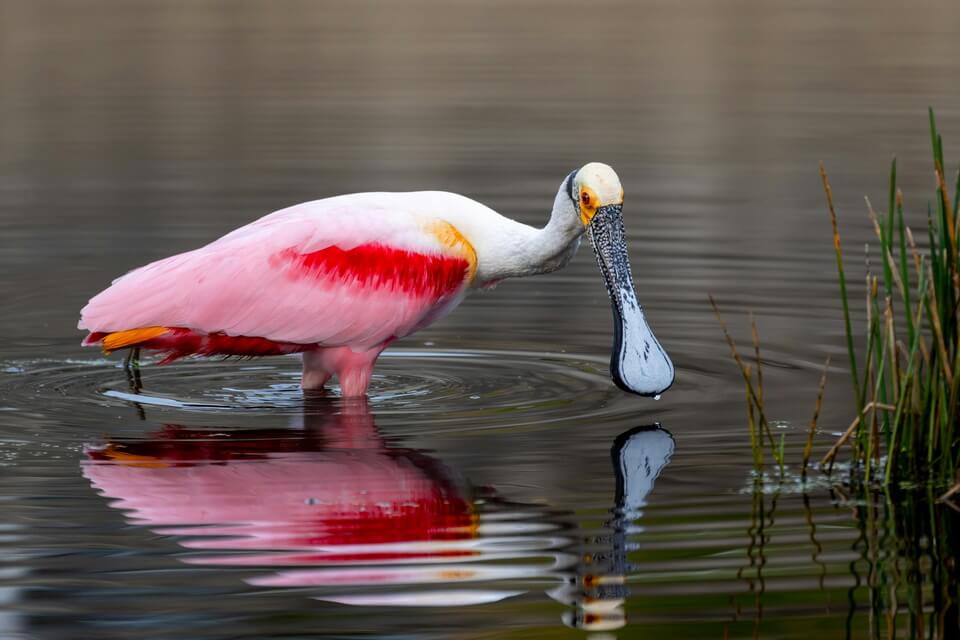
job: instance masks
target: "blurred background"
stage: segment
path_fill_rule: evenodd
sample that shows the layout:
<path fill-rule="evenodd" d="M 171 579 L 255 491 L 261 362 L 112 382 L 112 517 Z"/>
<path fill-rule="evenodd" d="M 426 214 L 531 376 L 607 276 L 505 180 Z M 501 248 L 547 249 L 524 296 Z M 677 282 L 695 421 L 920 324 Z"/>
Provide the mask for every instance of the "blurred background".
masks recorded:
<path fill-rule="evenodd" d="M 145 261 L 197 246 L 267 212 L 297 202 L 351 191 L 441 189 L 463 193 L 532 224 L 546 219 L 556 186 L 571 169 L 596 159 L 616 167 L 627 190 L 629 234 L 644 245 L 634 270 L 652 296 L 670 276 L 669 297 L 702 310 L 705 293 L 735 284 L 736 295 L 767 299 L 787 279 L 807 289 L 830 268 L 829 237 L 816 167 L 823 159 L 833 176 L 843 219 L 863 221 L 862 195 L 881 200 L 889 158 L 900 154 L 907 198 L 924 205 L 931 180 L 925 108 L 937 108 L 949 151 L 960 95 L 956 89 L 959 15 L 949 2 L 652 2 L 277 2 L 4 0 L 0 5 L 0 217 L 4 239 L 2 296 L 30 319 L 7 329 L 23 335 L 62 336 L 71 328 L 73 311 L 115 275 Z M 578 322 L 581 305 L 571 303 L 563 317 Z"/>
<path fill-rule="evenodd" d="M 0 441 L 11 531 L 2 553 L 17 569 L 1 575 L 6 637 L 68 637 L 76 624 L 84 637 L 255 637 L 407 633 L 448 637 L 583 635 L 560 625 L 562 605 L 544 597 L 542 575 L 522 579 L 524 596 L 484 607 L 416 618 L 408 610 L 347 608 L 249 585 L 236 571 L 188 566 L 173 538 L 127 522 L 80 472 L 85 444 L 146 438 L 164 424 L 222 428 L 286 428 L 289 414 L 306 413 L 295 386 L 296 363 L 274 358 L 248 370 L 225 362 L 145 370 L 146 382 L 170 403 L 136 411 L 125 395 L 117 362 L 79 348 L 78 311 L 86 300 L 131 267 L 199 246 L 270 211 L 303 201 L 354 191 L 439 189 L 463 193 L 525 223 L 543 224 L 562 178 L 588 161 L 606 161 L 618 171 L 626 191 L 625 218 L 639 294 L 658 336 L 678 366 L 678 383 L 659 403 L 621 396 L 605 377 L 612 330 L 605 292 L 586 245 L 568 269 L 550 276 L 508 283 L 469 299 L 448 319 L 398 344 L 384 364 L 369 407 L 379 430 L 407 449 L 431 452 L 472 484 L 541 510 L 517 520 L 572 531 L 573 549 L 599 527 L 648 545 L 635 576 L 624 634 L 751 635 L 757 629 L 784 637 L 869 637 L 859 584 L 847 566 L 857 558 L 856 527 L 825 491 L 812 511 L 837 526 L 829 567 L 795 546 L 805 535 L 800 497 L 783 499 L 787 522 L 774 612 L 763 622 L 736 599 L 764 588 L 743 581 L 738 562 L 756 565 L 749 521 L 757 503 L 740 492 L 749 477 L 742 388 L 706 299 L 715 294 L 739 339 L 748 339 L 746 311 L 755 311 L 769 364 L 770 402 L 792 446 L 800 447 L 824 357 L 835 356 L 818 447 L 826 447 L 851 416 L 829 223 L 817 168 L 822 160 L 831 174 L 856 300 L 862 290 L 862 245 L 872 237 L 862 196 L 884 207 L 890 158 L 897 154 L 909 223 L 923 224 L 933 182 L 926 107 L 935 108 L 949 163 L 960 143 L 960 12 L 952 1 L 527 1 L 0 0 Z M 610 450 L 620 433 L 656 421 L 672 432 L 677 450 L 652 495 L 652 539 L 625 532 Z"/>

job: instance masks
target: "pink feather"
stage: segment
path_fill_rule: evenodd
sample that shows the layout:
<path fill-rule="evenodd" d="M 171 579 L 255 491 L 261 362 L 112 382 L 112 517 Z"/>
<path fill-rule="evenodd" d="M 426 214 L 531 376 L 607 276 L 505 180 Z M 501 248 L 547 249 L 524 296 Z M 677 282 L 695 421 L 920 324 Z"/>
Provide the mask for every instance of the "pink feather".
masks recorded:
<path fill-rule="evenodd" d="M 188 329 L 193 341 L 183 345 L 197 345 L 196 334 L 216 334 L 223 337 L 255 337 L 283 344 L 276 352 L 291 352 L 290 345 L 305 345 L 304 350 L 326 348 L 334 353 L 311 361 L 317 366 L 342 366 L 360 374 L 351 384 L 350 396 L 364 393 L 375 358 L 390 341 L 412 333 L 450 311 L 463 297 L 471 276 L 470 260 L 429 231 L 429 221 L 409 213 L 355 205 L 315 207 L 311 202 L 271 214 L 198 249 L 158 261 L 127 273 L 89 301 L 82 311 L 78 327 L 90 331 L 89 341 L 95 342 L 105 334 L 149 327 Z M 192 352 L 210 356 L 214 346 L 230 342 L 206 340 L 207 352 L 194 347 L 174 356 Z M 144 342 L 145 348 L 168 348 L 173 333 L 158 342 Z M 342 369 L 324 370 L 316 378 L 321 384 L 334 373 L 345 374 Z M 236 346 L 222 348 L 219 352 L 238 355 Z"/>

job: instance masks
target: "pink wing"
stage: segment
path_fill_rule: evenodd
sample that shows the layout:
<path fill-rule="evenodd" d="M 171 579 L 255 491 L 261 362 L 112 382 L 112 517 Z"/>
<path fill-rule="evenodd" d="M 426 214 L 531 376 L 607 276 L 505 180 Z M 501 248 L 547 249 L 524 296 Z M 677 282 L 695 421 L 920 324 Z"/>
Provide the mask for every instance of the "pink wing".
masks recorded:
<path fill-rule="evenodd" d="M 309 203 L 280 211 L 241 228 L 204 247 L 155 262 L 126 274 L 90 301 L 81 312 L 79 328 L 89 330 L 92 336 L 149 327 L 183 328 L 210 334 L 259 337 L 275 342 L 370 348 L 409 334 L 453 308 L 459 302 L 475 270 L 475 255 L 466 240 L 448 223 L 403 212 L 347 203 L 329 204 Z"/>

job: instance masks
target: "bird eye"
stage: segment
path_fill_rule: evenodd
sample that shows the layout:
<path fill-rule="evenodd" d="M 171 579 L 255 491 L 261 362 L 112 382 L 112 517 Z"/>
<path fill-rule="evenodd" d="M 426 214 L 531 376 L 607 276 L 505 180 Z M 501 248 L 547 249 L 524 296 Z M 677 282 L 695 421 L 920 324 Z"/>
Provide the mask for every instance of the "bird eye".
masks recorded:
<path fill-rule="evenodd" d="M 581 200 L 582 204 L 586 205 L 590 205 L 591 201 L 591 198 L 589 193 L 585 191 L 581 193 Z"/>

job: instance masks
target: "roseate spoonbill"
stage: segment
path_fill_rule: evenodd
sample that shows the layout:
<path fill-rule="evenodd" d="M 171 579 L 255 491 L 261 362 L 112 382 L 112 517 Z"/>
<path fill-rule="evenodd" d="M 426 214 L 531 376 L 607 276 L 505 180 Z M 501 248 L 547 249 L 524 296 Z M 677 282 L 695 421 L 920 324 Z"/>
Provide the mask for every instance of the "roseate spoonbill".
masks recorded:
<path fill-rule="evenodd" d="M 589 233 L 611 299 L 615 331 L 610 370 L 615 383 L 625 391 L 654 397 L 673 384 L 674 367 L 647 324 L 634 290 L 621 216 L 623 192 L 618 175 L 606 164 L 591 163 L 569 174 L 560 185 L 549 222 L 542 230 L 518 223 L 469 198 L 448 192 L 358 193 L 304 203 L 274 212 L 203 247 L 149 264 L 117 279 L 83 308 L 78 327 L 89 331 L 83 345 L 100 344 L 104 351 L 149 349 L 165 353 L 165 363 L 187 355 L 256 356 L 303 353 L 303 389 L 319 389 L 336 374 L 344 397 L 365 395 L 376 358 L 393 341 L 425 327 L 451 311 L 471 289 L 489 286 L 507 278 L 553 272 L 570 262 L 584 233 Z"/>

